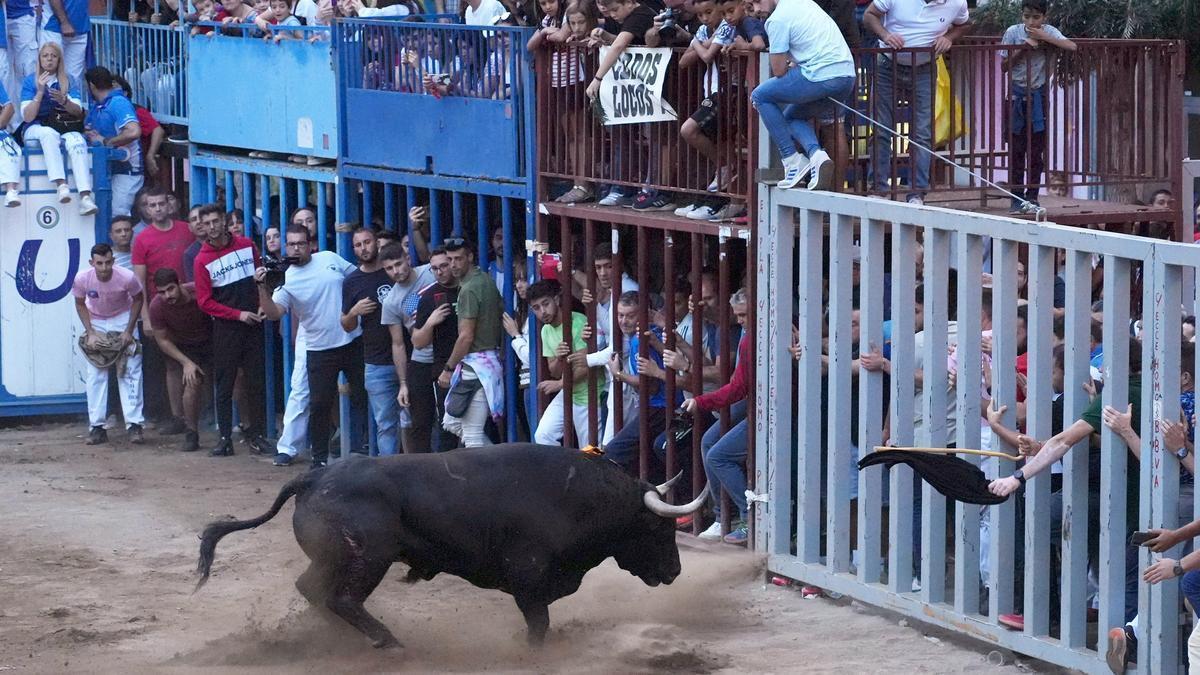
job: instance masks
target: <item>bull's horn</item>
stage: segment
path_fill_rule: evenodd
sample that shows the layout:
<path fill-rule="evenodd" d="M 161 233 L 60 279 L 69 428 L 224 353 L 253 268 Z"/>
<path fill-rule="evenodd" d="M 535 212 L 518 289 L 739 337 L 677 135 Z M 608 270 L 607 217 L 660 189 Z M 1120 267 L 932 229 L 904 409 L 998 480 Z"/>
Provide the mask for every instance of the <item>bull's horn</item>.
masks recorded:
<path fill-rule="evenodd" d="M 663 484 L 657 485 L 655 489 L 659 495 L 665 497 L 670 489 L 680 480 L 684 471 L 680 471 L 672 478 Z"/>
<path fill-rule="evenodd" d="M 700 509 L 707 499 L 709 493 L 707 485 L 700 495 L 689 503 L 681 505 L 674 505 L 664 502 L 656 491 L 646 491 L 643 496 L 643 501 L 647 508 L 657 515 L 666 518 L 676 518 L 692 514 Z"/>

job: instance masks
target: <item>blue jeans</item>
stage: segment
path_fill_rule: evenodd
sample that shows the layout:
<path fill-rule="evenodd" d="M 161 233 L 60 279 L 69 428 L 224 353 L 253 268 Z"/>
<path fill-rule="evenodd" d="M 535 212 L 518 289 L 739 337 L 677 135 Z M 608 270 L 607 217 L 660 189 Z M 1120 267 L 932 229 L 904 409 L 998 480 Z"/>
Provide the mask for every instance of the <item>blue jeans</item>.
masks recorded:
<path fill-rule="evenodd" d="M 730 429 L 722 435 L 720 424 L 715 424 L 706 431 L 701 442 L 703 460 L 711 496 L 716 506 L 714 510 L 719 519 L 720 511 L 720 492 L 722 488 L 728 493 L 733 504 L 738 510 L 740 518 L 744 520 L 748 510 L 745 495 L 747 479 L 744 465 L 748 449 L 748 425 L 746 405 L 744 401 L 730 407 Z"/>
<path fill-rule="evenodd" d="M 390 365 L 369 364 L 365 365 L 365 385 L 376 427 L 377 450 L 379 455 L 383 456 L 396 454 L 397 450 L 398 425 L 400 412 L 397 397 L 399 390 L 399 383 L 394 367 Z"/>
<path fill-rule="evenodd" d="M 825 117 L 836 108 L 829 98 L 845 103 L 853 93 L 854 77 L 839 77 L 813 83 L 805 78 L 798 67 L 792 67 L 783 76 L 770 78 L 755 88 L 751 95 L 751 100 L 771 138 L 777 145 L 783 159 L 795 155 L 797 144 L 810 156 L 821 148 L 812 122 L 812 118 Z"/>
<path fill-rule="evenodd" d="M 933 89 L 934 81 L 931 64 L 908 66 L 892 63 L 891 59 L 881 54 L 876 61 L 871 115 L 879 124 L 874 131 L 872 162 L 873 183 L 878 191 L 888 190 L 891 167 L 893 136 L 885 128 L 895 128 L 895 106 L 898 84 L 902 92 L 911 92 L 911 116 L 909 134 L 911 140 L 925 147 L 932 147 Z M 932 155 L 909 144 L 910 184 L 918 195 L 929 189 Z"/>

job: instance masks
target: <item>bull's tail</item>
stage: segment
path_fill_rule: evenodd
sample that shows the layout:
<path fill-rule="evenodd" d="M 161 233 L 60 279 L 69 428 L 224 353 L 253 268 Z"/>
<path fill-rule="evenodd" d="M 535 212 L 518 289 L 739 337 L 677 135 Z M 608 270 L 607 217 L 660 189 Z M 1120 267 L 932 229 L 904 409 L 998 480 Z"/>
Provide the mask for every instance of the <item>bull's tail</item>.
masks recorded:
<path fill-rule="evenodd" d="M 197 572 L 200 577 L 193 592 L 200 589 L 208 580 L 217 544 L 224 536 L 233 532 L 254 528 L 272 519 L 292 496 L 302 493 L 307 488 L 314 472 L 306 472 L 285 484 L 269 510 L 259 517 L 247 520 L 216 521 L 208 524 L 201 535 L 200 551 Z"/>

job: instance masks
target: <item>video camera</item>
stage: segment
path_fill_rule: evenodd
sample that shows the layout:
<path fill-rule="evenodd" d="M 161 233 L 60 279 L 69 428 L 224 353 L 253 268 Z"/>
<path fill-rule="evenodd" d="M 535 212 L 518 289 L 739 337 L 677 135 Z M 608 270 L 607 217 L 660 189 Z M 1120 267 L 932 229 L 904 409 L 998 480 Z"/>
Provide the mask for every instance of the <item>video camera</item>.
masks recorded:
<path fill-rule="evenodd" d="M 284 284 L 286 270 L 293 264 L 300 260 L 295 257 L 284 257 L 282 258 L 268 258 L 264 259 L 263 266 L 266 271 L 263 283 L 269 288 L 273 290 Z"/>

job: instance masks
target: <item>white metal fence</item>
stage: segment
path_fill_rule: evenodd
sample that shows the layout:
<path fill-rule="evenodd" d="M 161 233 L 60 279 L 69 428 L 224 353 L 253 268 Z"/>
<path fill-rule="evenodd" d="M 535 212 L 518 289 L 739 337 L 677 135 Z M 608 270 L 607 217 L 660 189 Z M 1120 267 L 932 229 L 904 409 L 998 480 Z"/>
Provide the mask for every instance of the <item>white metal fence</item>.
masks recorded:
<path fill-rule="evenodd" d="M 1181 316 L 1198 313 L 1195 294 L 1181 297 L 1181 288 L 1194 289 L 1200 247 L 837 194 L 762 190 L 758 248 L 756 472 L 751 485 L 770 499 L 755 506 L 756 546 L 767 555 L 770 570 L 1045 660 L 1090 672 L 1104 672 L 1108 628 L 1124 625 L 1128 531 L 1185 524 L 1192 513 L 1179 513 L 1180 463 L 1165 450 L 1156 419 L 1179 419 Z M 1103 404 L 1126 410 L 1132 317 L 1141 320 L 1141 389 L 1141 472 L 1137 524 L 1126 527 L 1126 469 L 1135 462 L 1119 435 L 1104 427 L 1095 451 L 1084 440 L 1065 455 L 1059 479 L 1045 472 L 983 518 L 986 545 L 981 552 L 981 507 L 944 499 L 904 467 L 856 470 L 851 453 L 865 454 L 883 443 L 885 411 L 893 445 L 977 448 L 991 435 L 984 413 L 987 397 L 1008 408 L 1001 423 L 1016 429 L 1018 322 L 1027 322 L 1028 363 L 1026 433 L 1044 441 L 1061 430 L 1052 426 L 1052 362 L 1055 315 L 1063 315 L 1063 419 L 1069 427 L 1090 403 L 1081 384 L 1090 379 L 1092 303 L 1101 290 L 1103 299 Z M 1141 570 L 1153 560 L 1146 548 L 1138 554 L 1139 665 L 1148 673 L 1179 672 L 1185 637 L 1178 579 L 1152 586 L 1140 582 Z M 890 374 L 858 368 L 857 357 L 884 347 L 885 288 L 890 289 Z M 983 375 L 983 279 L 991 273 L 991 380 Z M 983 463 L 989 478 L 1008 476 L 1019 466 L 1004 459 Z M 1021 608 L 1025 631 L 1011 631 L 998 623 L 998 616 Z M 913 303 L 918 284 L 923 290 L 923 332 Z M 948 349 L 956 344 L 957 377 L 950 383 Z M 794 329 L 803 351 L 797 362 L 788 351 Z M 996 436 L 990 448 L 1016 454 L 1016 449 Z M 1091 456 L 1100 464 L 1099 477 L 1088 477 Z M 1018 263 L 1029 273 L 1022 291 Z M 981 583 L 981 565 L 991 573 Z"/>

